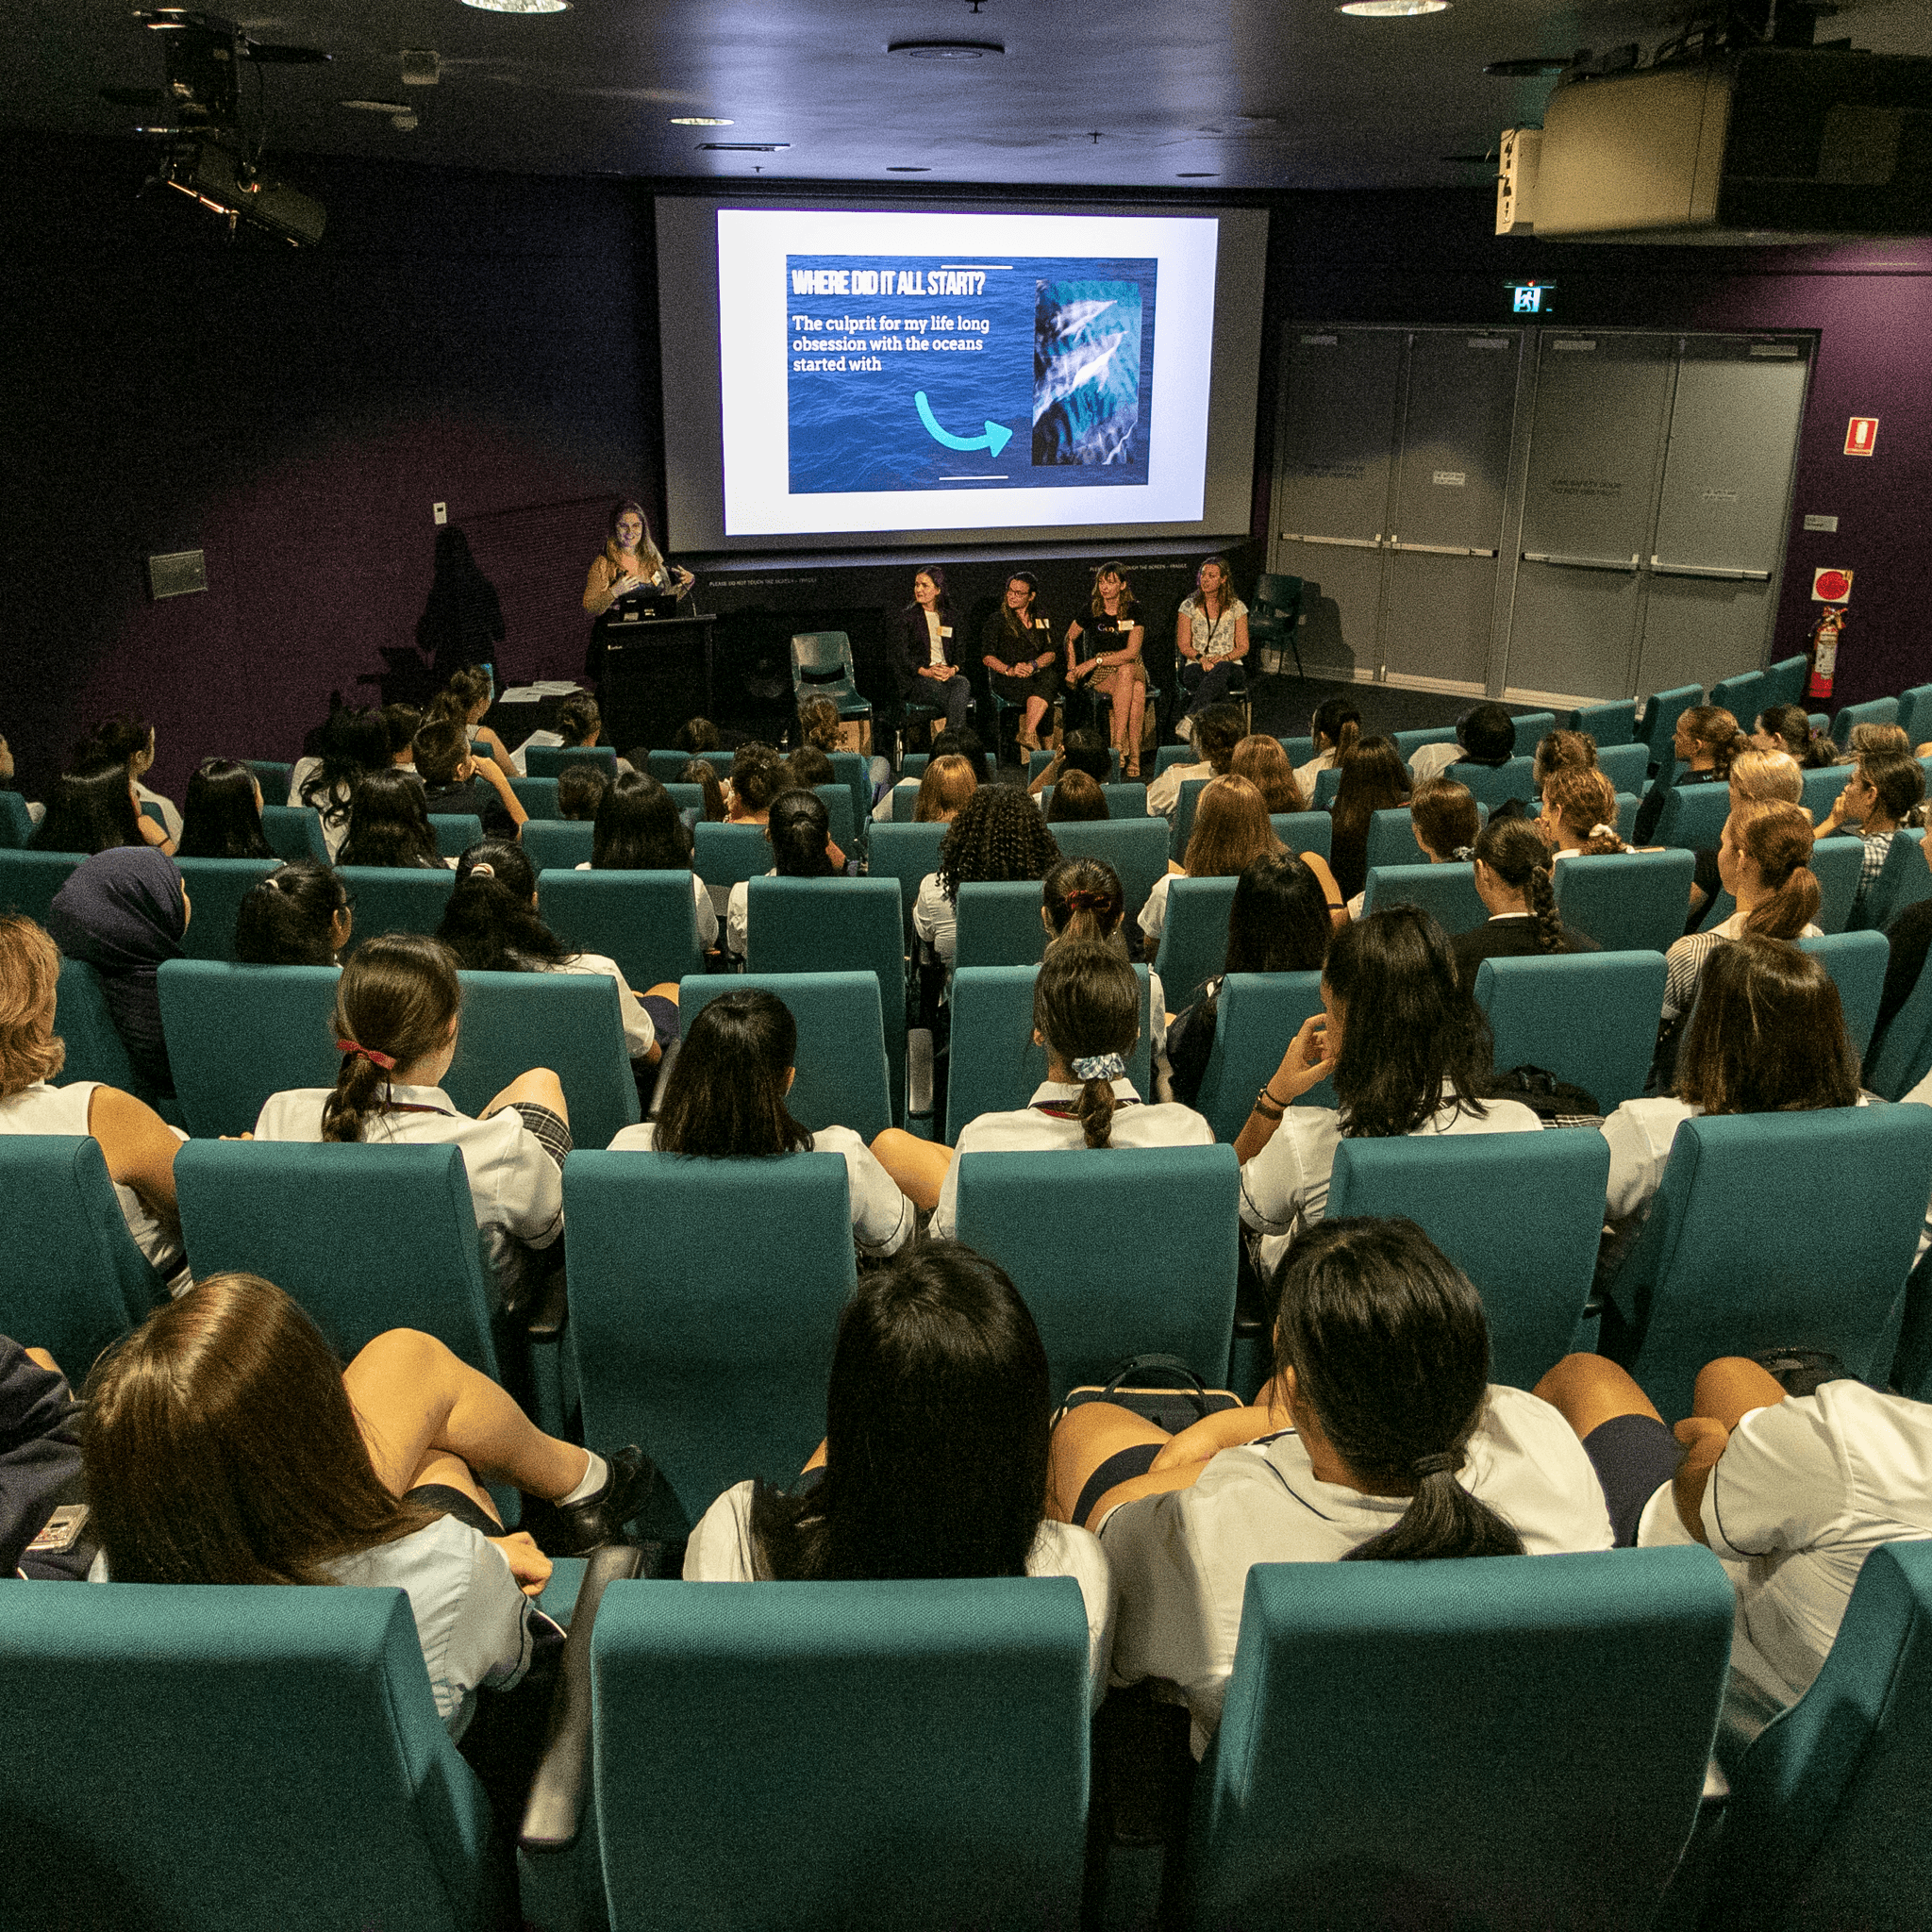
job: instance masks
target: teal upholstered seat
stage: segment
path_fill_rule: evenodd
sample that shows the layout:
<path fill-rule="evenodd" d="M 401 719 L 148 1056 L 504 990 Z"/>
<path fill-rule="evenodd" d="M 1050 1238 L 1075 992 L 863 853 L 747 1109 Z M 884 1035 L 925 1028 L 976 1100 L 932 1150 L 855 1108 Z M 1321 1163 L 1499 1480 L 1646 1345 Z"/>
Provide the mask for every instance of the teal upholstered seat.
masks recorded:
<path fill-rule="evenodd" d="M 1891 1107 L 1698 1118 L 1680 1124 L 1649 1217 L 1607 1290 L 1603 1349 L 1627 1367 L 1663 1415 L 1688 1415 L 1697 1369 L 1717 1357 L 1799 1346 L 1830 1351 L 1857 1377 L 1882 1386 L 1890 1362 L 1904 1289 L 1932 1191 L 1932 1108 Z M 1757 1236 L 1796 1200 L 1807 1202 L 1807 1241 L 1796 1248 L 1767 1244 Z"/>
<path fill-rule="evenodd" d="M 1190 878 L 1175 875 L 1169 886 L 1156 961 L 1169 1009 L 1176 1011 L 1196 1000 L 1205 982 L 1224 972 L 1226 958 L 1230 911 L 1239 878 L 1228 877 Z"/>
<path fill-rule="evenodd" d="M 278 860 L 261 860 L 186 858 L 176 860 L 192 911 L 181 942 L 184 955 L 193 958 L 233 960 L 236 920 L 242 898 L 258 881 L 276 869 Z"/>
<path fill-rule="evenodd" d="M 572 1154 L 564 1173 L 571 1345 L 580 1386 L 586 1441 L 643 1444 L 665 1479 L 655 1498 L 658 1533 L 677 1534 L 730 1485 L 751 1476 L 791 1483 L 824 1435 L 825 1391 L 840 1310 L 857 1281 L 846 1167 L 839 1154 L 815 1152 L 760 1160 L 716 1161 L 629 1151 Z"/>
<path fill-rule="evenodd" d="M 764 825 L 705 821 L 695 827 L 693 868 L 715 894 L 734 884 L 769 873 L 774 862 L 771 847 Z"/>
<path fill-rule="evenodd" d="M 1475 891 L 1473 863 L 1453 861 L 1441 864 L 1416 863 L 1370 869 L 1366 877 L 1363 916 L 1395 904 L 1411 904 L 1427 912 L 1452 936 L 1474 928 L 1488 920 L 1488 909 Z"/>
<path fill-rule="evenodd" d="M 1590 1294 L 1602 1230 L 1610 1148 L 1600 1133 L 1561 1129 L 1534 1134 L 1470 1134 L 1342 1140 L 1337 1149 L 1326 1208 L 1327 1218 L 1404 1216 L 1415 1222 L 1479 1290 L 1489 1318 L 1492 1380 L 1528 1391 L 1564 1355 L 1594 1339 L 1577 1333 Z"/>
<path fill-rule="evenodd" d="M 27 849 L 0 849 L 0 912 L 16 912 L 44 926 L 53 899 L 73 874 L 83 862 L 86 855 L 48 852 Z"/>
<path fill-rule="evenodd" d="M 311 858 L 325 864 L 331 863 L 319 811 L 311 808 L 285 806 L 265 801 L 261 813 L 264 837 L 278 858 L 285 862 Z"/>
<path fill-rule="evenodd" d="M 1652 770 L 1661 769 L 1674 756 L 1673 745 L 1677 723 L 1685 711 L 1703 703 L 1704 691 L 1702 686 L 1689 685 L 1656 692 L 1647 700 L 1633 735 L 1647 746 Z"/>
<path fill-rule="evenodd" d="M 957 1236 L 962 1243 L 996 1259 L 1012 1278 L 1039 1325 L 1056 1394 L 1080 1383 L 1104 1381 L 1129 1357 L 1145 1352 L 1180 1355 L 1212 1386 L 1224 1382 L 1232 1333 L 1237 1265 L 1239 1168 L 1231 1146 L 967 1153 L 958 1157 Z M 1083 1231 L 1077 1241 L 1045 1238 L 1054 1226 Z"/>
<path fill-rule="evenodd" d="M 1496 768 L 1459 762 L 1448 774 L 1465 785 L 1479 807 L 1491 814 L 1512 798 L 1522 802 L 1534 811 L 1538 803 L 1533 755 L 1522 754 Z"/>
<path fill-rule="evenodd" d="M 1472 991 L 1493 1028 L 1495 1067 L 1537 1066 L 1594 1096 L 1604 1114 L 1642 1093 L 1655 1049 L 1667 976 L 1663 956 L 1646 951 L 1559 954 L 1538 958 L 1491 958 L 1480 962 Z"/>
<path fill-rule="evenodd" d="M 0 1135 L 0 1334 L 50 1352 L 78 1389 L 99 1352 L 137 1324 L 166 1297 L 164 1285 L 131 1237 L 99 1144 L 91 1136 Z"/>
<path fill-rule="evenodd" d="M 558 807 L 558 779 L 549 777 L 520 777 L 511 774 L 509 777 L 510 788 L 531 821 L 557 821 L 560 818 Z"/>
<path fill-rule="evenodd" d="M 610 958 L 620 966 L 630 988 L 638 991 L 702 971 L 704 956 L 699 941 L 691 871 L 580 871 L 546 870 L 539 883 L 539 914 L 572 947 Z"/>
<path fill-rule="evenodd" d="M 525 753 L 525 765 L 529 776 L 554 779 L 570 764 L 593 763 L 602 768 L 608 778 L 615 778 L 617 771 L 617 752 L 612 746 L 530 746 Z"/>
<path fill-rule="evenodd" d="M 1855 1056 L 1862 1059 L 1874 1028 L 1890 951 L 1882 932 L 1862 931 L 1828 935 L 1816 939 L 1801 939 L 1795 942 L 1801 950 L 1817 955 L 1824 964 L 1838 989 Z"/>
<path fill-rule="evenodd" d="M 339 866 L 338 874 L 354 897 L 354 919 L 350 949 L 378 935 L 396 932 L 434 935 L 441 924 L 454 882 L 454 873 L 445 867 L 394 868 Z"/>
<path fill-rule="evenodd" d="M 1686 849 L 1651 852 L 1578 855 L 1558 860 L 1553 872 L 1556 898 L 1564 924 L 1592 939 L 1607 951 L 1664 951 L 1684 933 L 1695 864 L 1694 855 Z"/>
<path fill-rule="evenodd" d="M 1108 821 L 1060 823 L 1052 828 L 1062 857 L 1090 857 L 1102 859 L 1112 865 L 1123 885 L 1125 922 L 1135 922 L 1157 880 L 1168 871 L 1168 831 L 1163 819 L 1147 816 L 1142 806 L 1133 816 L 1117 816 Z"/>
<path fill-rule="evenodd" d="M 956 971 L 952 984 L 953 1013 L 945 1139 L 952 1145 L 966 1124 L 982 1113 L 1013 1110 L 1025 1107 L 1047 1074 L 1044 1049 L 1032 1043 L 1034 992 L 1037 966 L 964 967 Z M 1146 965 L 1134 967 L 1140 989 L 1141 1027 L 1134 1050 L 1127 1059 L 1127 1076 L 1144 1100 L 1153 1099 L 1149 1020 L 1150 978 Z"/>
<path fill-rule="evenodd" d="M 251 1132 L 264 1102 L 275 1093 L 291 1089 L 333 1085 L 340 1067 L 330 1015 L 341 973 L 334 967 L 262 967 L 210 961 L 182 960 L 164 962 L 158 979 L 162 1021 L 185 1125 L 197 1138 Z"/>
<path fill-rule="evenodd" d="M 594 826 L 591 822 L 532 818 L 521 828 L 520 842 L 533 869 L 540 873 L 566 872 L 591 860 L 594 846 Z"/>
<path fill-rule="evenodd" d="M 1798 703 L 1803 699 L 1809 668 L 1809 658 L 1804 654 L 1797 654 L 1771 664 L 1765 674 L 1767 681 L 1760 710 L 1778 704 Z"/>
<path fill-rule="evenodd" d="M 460 813 L 440 814 L 428 814 L 430 824 L 437 838 L 439 853 L 444 858 L 458 858 L 482 840 L 483 828 L 480 815 Z"/>
<path fill-rule="evenodd" d="M 1751 670 L 1729 676 L 1711 687 L 1708 701 L 1712 706 L 1730 712 L 1741 731 L 1747 734 L 1752 730 L 1756 719 L 1767 707 L 1767 677 L 1762 671 Z"/>
<path fill-rule="evenodd" d="M 1885 930 L 1906 908 L 1932 895 L 1932 868 L 1928 868 L 1921 830 L 1903 826 L 1892 840 L 1877 877 L 1845 921 L 1847 930 Z"/>
<path fill-rule="evenodd" d="M 891 877 L 900 889 L 905 943 L 911 942 L 911 909 L 924 878 L 937 870 L 940 844 L 948 826 L 942 822 L 912 823 L 909 810 L 899 817 L 896 799 L 894 819 L 873 823 L 868 840 L 868 875 L 874 878 Z"/>
<path fill-rule="evenodd" d="M 1629 700 L 1616 700 L 1583 706 L 1570 712 L 1566 721 L 1569 727 L 1591 736 L 1601 751 L 1604 747 L 1630 743 L 1635 736 L 1636 711 Z"/>
<path fill-rule="evenodd" d="M 1598 744 L 1598 763 L 1616 791 L 1641 795 L 1646 785 L 1648 774 L 1648 751 L 1646 746 L 1626 741 L 1614 744 Z"/>
<path fill-rule="evenodd" d="M 1332 816 L 1326 812 L 1310 810 L 1297 813 L 1271 814 L 1271 825 L 1287 849 L 1298 855 L 1313 850 L 1326 860 L 1332 853 Z"/>
<path fill-rule="evenodd" d="M 267 1922 L 327 1932 L 359 1932 L 375 1925 L 449 1932 L 514 1924 L 508 1862 L 492 1840 L 485 1793 L 439 1719 L 408 1598 L 399 1589 L 117 1584 L 98 1588 L 15 1585 L 0 1630 L 0 1726 L 34 1748 L 8 1752 L 0 1768 L 0 1833 L 58 1863 L 24 1895 L 16 1873 L 8 1917 L 31 1925 L 194 1926 L 201 1932 L 255 1932 Z"/>
<path fill-rule="evenodd" d="M 1217 1141 L 1233 1143 L 1252 1111 L 1259 1090 L 1277 1070 L 1289 1044 L 1305 1020 L 1322 1011 L 1319 970 L 1300 973 L 1238 974 L 1224 976 L 1217 1007 L 1217 1022 L 1196 1105 L 1212 1125 Z M 1298 1098 L 1296 1105 L 1333 1107 L 1336 1101 L 1331 1087 L 1324 1081 Z"/>
<path fill-rule="evenodd" d="M 1841 751 L 1847 747 L 1852 730 L 1860 724 L 1886 724 L 1897 722 L 1900 701 L 1895 697 L 1888 696 L 1863 703 L 1842 707 L 1835 715 L 1831 727 L 1831 736 Z"/>
<path fill-rule="evenodd" d="M 1730 810 L 1729 786 L 1713 782 L 1674 788 L 1665 801 L 1655 834 L 1656 844 L 1696 851 L 1716 851 Z"/>
<path fill-rule="evenodd" d="M 1411 865 L 1427 858 L 1416 841 L 1408 807 L 1378 810 L 1371 815 L 1366 849 L 1367 867 Z"/>
<path fill-rule="evenodd" d="M 10 791 L 0 791 L 0 849 L 24 849 L 29 844 L 35 826 L 27 803 L 18 792 Z"/>
<path fill-rule="evenodd" d="M 1183 1916 L 1194 1928 L 1558 1925 L 1593 1931 L 1649 1924 L 1695 1820 L 1730 1649 L 1733 1594 L 1717 1559 L 1702 1547 L 1393 1563 L 1258 1564 L 1248 1572 L 1238 1647 L 1219 1732 L 1194 1783 Z"/>
<path fill-rule="evenodd" d="M 1047 934 L 1041 919 L 1042 891 L 1039 881 L 961 883 L 958 889 L 955 964 L 958 967 L 1036 965 L 1043 954 Z"/>

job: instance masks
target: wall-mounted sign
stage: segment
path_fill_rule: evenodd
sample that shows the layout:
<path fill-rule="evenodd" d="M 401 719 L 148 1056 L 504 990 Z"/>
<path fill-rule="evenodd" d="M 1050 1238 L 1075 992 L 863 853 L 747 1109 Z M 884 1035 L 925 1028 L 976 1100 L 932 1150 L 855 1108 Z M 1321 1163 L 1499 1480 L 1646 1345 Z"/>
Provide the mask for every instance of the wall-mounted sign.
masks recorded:
<path fill-rule="evenodd" d="M 1839 519 L 1835 514 L 1806 513 L 1803 520 L 1804 531 L 1834 534 L 1838 531 Z"/>
<path fill-rule="evenodd" d="M 1814 571 L 1812 600 L 1834 604 L 1843 604 L 1848 601 L 1853 582 L 1853 572 L 1847 569 L 1823 568 Z"/>
<path fill-rule="evenodd" d="M 178 553 L 152 555 L 147 558 L 151 597 L 158 599 L 204 591 L 208 589 L 204 552 L 199 549 Z"/>
<path fill-rule="evenodd" d="M 1555 308 L 1556 283 L 1549 281 L 1508 281 L 1504 284 L 1511 314 L 1517 317 L 1545 320 L 1553 315 Z"/>
<path fill-rule="evenodd" d="M 1874 416 L 1855 416 L 1849 420 L 1843 453 L 1849 456 L 1870 457 L 1874 454 L 1879 419 Z"/>
<path fill-rule="evenodd" d="M 1466 472 L 1438 470 L 1433 473 L 1432 481 L 1435 486 L 1458 487 L 1466 487 Z"/>

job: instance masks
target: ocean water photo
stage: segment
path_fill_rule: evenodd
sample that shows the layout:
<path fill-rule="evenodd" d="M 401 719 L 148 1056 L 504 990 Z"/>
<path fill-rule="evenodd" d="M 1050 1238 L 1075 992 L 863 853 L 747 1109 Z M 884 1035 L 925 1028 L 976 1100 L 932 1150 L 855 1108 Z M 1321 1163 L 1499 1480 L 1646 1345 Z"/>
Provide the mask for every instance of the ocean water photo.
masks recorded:
<path fill-rule="evenodd" d="M 1133 461 L 1140 417 L 1141 307 L 1139 282 L 1086 280 L 1048 282 L 1036 282 L 1033 361 L 1032 462 L 1036 465 L 1124 465 Z"/>

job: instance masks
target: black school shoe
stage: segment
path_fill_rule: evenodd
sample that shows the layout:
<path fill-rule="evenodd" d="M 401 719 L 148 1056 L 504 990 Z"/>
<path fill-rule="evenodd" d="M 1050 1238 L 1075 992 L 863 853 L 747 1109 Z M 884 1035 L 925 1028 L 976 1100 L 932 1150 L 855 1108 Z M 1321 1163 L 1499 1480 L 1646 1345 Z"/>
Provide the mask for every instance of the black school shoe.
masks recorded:
<path fill-rule="evenodd" d="M 568 1505 L 529 1497 L 525 1500 L 522 1526 L 529 1531 L 545 1554 L 553 1557 L 584 1556 L 604 1545 L 626 1541 L 623 1526 L 643 1510 L 657 1477 L 655 1464 L 637 1445 L 627 1445 L 606 1455 L 611 1472 L 604 1487 L 588 1498 Z"/>

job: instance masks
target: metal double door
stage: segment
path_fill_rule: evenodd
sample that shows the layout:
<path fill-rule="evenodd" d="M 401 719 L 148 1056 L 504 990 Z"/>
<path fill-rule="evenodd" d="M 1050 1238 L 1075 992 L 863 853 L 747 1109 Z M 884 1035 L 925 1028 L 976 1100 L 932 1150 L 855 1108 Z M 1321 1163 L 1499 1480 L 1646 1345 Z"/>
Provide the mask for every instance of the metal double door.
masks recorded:
<path fill-rule="evenodd" d="M 1808 340 L 1572 330 L 1296 329 L 1290 341 L 1271 566 L 1310 584 L 1303 658 L 1319 673 L 1531 702 L 1612 696 L 1716 678 L 1760 660 L 1773 620 L 1808 365 Z"/>

